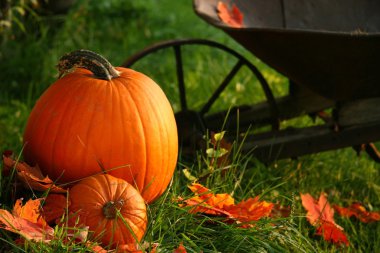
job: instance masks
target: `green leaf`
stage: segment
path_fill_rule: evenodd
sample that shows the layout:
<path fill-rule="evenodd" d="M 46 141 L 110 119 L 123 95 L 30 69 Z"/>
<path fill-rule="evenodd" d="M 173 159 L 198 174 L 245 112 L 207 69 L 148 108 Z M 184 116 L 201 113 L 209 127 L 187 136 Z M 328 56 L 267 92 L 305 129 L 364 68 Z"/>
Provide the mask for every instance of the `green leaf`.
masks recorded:
<path fill-rule="evenodd" d="M 218 142 L 222 140 L 226 131 L 223 131 L 219 133 L 215 133 L 214 136 L 215 141 Z"/>
<path fill-rule="evenodd" d="M 218 149 L 216 150 L 212 148 L 208 148 L 206 151 L 207 156 L 213 158 L 218 158 L 223 156 L 228 153 L 228 150 L 223 148 Z"/>
<path fill-rule="evenodd" d="M 196 181 L 199 179 L 197 178 L 191 174 L 190 170 L 187 168 L 186 168 L 182 170 L 183 173 L 186 178 L 191 181 Z"/>
<path fill-rule="evenodd" d="M 22 16 L 24 16 L 26 12 L 25 13 L 25 9 L 19 6 L 15 6 L 14 8 L 13 6 L 13 10 L 17 12 Z"/>

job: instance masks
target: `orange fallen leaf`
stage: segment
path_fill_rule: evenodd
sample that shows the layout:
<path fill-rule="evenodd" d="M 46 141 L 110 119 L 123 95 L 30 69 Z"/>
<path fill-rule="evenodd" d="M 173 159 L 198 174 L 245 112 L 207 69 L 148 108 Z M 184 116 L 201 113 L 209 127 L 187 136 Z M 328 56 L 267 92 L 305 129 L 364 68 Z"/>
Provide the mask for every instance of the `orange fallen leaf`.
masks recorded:
<path fill-rule="evenodd" d="M 309 221 L 313 226 L 318 225 L 318 223 L 322 221 L 325 222 L 329 222 L 333 224 L 335 224 L 334 217 L 334 210 L 330 205 L 328 202 L 324 193 L 321 193 L 321 194 L 318 201 L 313 198 L 310 194 L 301 194 L 301 196 L 302 204 L 307 211 L 307 216 L 306 216 Z"/>
<path fill-rule="evenodd" d="M 251 226 L 250 222 L 259 220 L 270 215 L 273 205 L 271 202 L 259 201 L 259 197 L 251 198 L 244 200 L 237 204 L 236 205 L 233 197 L 228 194 L 213 194 L 208 188 L 196 183 L 194 183 L 188 187 L 195 193 L 195 196 L 185 200 L 179 199 L 185 204 L 181 204 L 182 207 L 188 206 L 192 207 L 188 212 L 195 213 L 201 213 L 218 216 L 226 217 L 226 221 L 230 222 L 233 221 L 243 225 L 241 227 L 249 227 Z"/>
<path fill-rule="evenodd" d="M 334 218 L 334 209 L 330 205 L 324 193 L 321 193 L 319 199 L 315 200 L 310 194 L 301 194 L 301 198 L 303 207 L 307 210 L 307 218 L 311 225 L 316 226 L 317 230 L 316 234 L 324 237 L 325 240 L 330 241 L 337 244 L 344 244 L 349 245 L 348 239 L 344 233 L 342 227 L 335 223 Z"/>
<path fill-rule="evenodd" d="M 234 199 L 228 194 L 214 194 L 207 188 L 202 185 L 197 183 L 194 183 L 188 186 L 189 188 L 196 195 L 193 197 L 183 201 L 187 204 L 183 206 L 191 206 L 190 213 L 203 213 L 211 215 L 222 216 L 230 217 L 230 214 L 224 210 L 224 206 L 234 205 Z"/>
<path fill-rule="evenodd" d="M 116 253 L 156 253 L 157 251 L 157 247 L 160 245 L 157 243 L 152 243 L 145 242 L 141 243 L 134 243 L 119 245 L 117 249 L 116 249 Z M 111 250 L 110 252 L 115 252 Z"/>
<path fill-rule="evenodd" d="M 131 244 L 127 244 L 119 245 L 116 251 L 116 252 L 121 253 L 123 252 L 128 253 L 144 253 L 144 251 L 140 250 L 138 244 L 130 243 Z"/>
<path fill-rule="evenodd" d="M 178 248 L 175 249 L 174 248 L 173 253 L 187 253 L 186 249 L 181 242 L 178 247 Z"/>
<path fill-rule="evenodd" d="M 362 222 L 367 223 L 371 222 L 380 221 L 380 213 L 379 211 L 375 212 L 371 212 L 366 210 L 366 208 L 361 204 L 356 202 L 347 207 L 342 207 L 334 204 L 334 208 L 340 216 L 346 217 L 350 218 L 349 217 L 353 216 L 360 220 Z"/>
<path fill-rule="evenodd" d="M 0 228 L 16 233 L 28 240 L 40 241 L 44 242 L 48 242 L 54 238 L 54 229 L 48 226 L 44 226 L 40 224 L 31 222 L 26 219 L 17 216 L 12 214 L 8 211 L 0 208 Z"/>
<path fill-rule="evenodd" d="M 270 215 L 273 207 L 273 203 L 271 203 L 264 201 L 259 201 L 259 195 L 254 198 L 250 198 L 242 201 L 238 204 L 226 207 L 226 211 L 230 213 L 232 217 L 238 221 L 238 223 L 242 223 L 242 227 L 246 227 L 247 228 L 251 226 L 250 222 L 259 220 Z"/>
<path fill-rule="evenodd" d="M 39 191 L 45 191 L 49 190 L 50 192 L 57 193 L 64 193 L 67 191 L 60 187 L 56 186 L 52 180 L 48 176 L 44 177 L 38 166 L 32 167 L 25 163 L 20 161 L 18 162 L 12 158 L 12 152 L 3 153 L 3 163 L 5 170 L 10 170 L 13 168 L 15 168 L 18 180 L 22 182 L 25 188 L 30 189 L 30 188 Z"/>
<path fill-rule="evenodd" d="M 33 223 L 38 224 L 42 226 L 46 226 L 47 224 L 41 213 L 41 202 L 44 198 L 40 198 L 38 199 L 31 200 L 33 199 L 31 199 L 26 202 L 25 205 L 22 205 L 22 199 L 17 199 L 12 212 L 14 216 L 25 219 Z"/>
<path fill-rule="evenodd" d="M 218 15 L 221 20 L 225 23 L 232 27 L 236 28 L 240 28 L 243 27 L 243 14 L 234 3 L 231 8 L 227 8 L 229 7 L 224 3 L 225 2 L 219 1 L 217 7 Z"/>
<path fill-rule="evenodd" d="M 209 215 L 231 217 L 230 213 L 222 209 L 214 207 L 204 202 L 201 198 L 193 197 L 189 199 L 185 199 L 179 198 L 179 201 L 183 202 L 185 204 L 180 204 L 181 207 L 185 207 L 188 206 L 192 208 L 188 211 L 191 213 L 203 213 Z"/>
<path fill-rule="evenodd" d="M 222 193 L 224 194 L 216 194 L 212 193 L 209 189 L 198 183 L 192 183 L 194 184 L 188 186 L 190 190 L 194 193 L 204 202 L 214 207 L 218 208 L 222 208 L 226 206 L 234 205 L 234 201 L 233 197 L 228 194 Z"/>
<path fill-rule="evenodd" d="M 90 248 L 92 251 L 92 252 L 97 253 L 106 253 L 109 251 L 107 250 L 106 250 L 102 247 L 99 245 L 90 245 L 90 243 L 87 243 Z"/>

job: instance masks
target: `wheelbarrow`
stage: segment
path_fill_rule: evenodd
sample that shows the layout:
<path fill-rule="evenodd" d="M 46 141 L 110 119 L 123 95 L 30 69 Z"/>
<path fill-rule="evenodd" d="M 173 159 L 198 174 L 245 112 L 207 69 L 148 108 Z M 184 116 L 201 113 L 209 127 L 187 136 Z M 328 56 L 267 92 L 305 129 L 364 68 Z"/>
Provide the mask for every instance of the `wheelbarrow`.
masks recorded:
<path fill-rule="evenodd" d="M 254 156 L 260 160 L 266 162 L 352 146 L 358 151 L 364 149 L 376 161 L 380 162 L 379 152 L 372 143 L 380 140 L 380 76 L 377 72 L 380 63 L 380 2 L 373 0 L 316 0 L 312 1 L 300 0 L 246 0 L 224 1 L 228 5 L 234 4 L 244 16 L 242 27 L 232 27 L 221 20 L 218 14 L 218 5 L 223 1 L 213 0 L 193 0 L 194 12 L 209 24 L 225 32 L 248 51 L 289 80 L 289 89 L 286 95 L 275 97 L 268 83 L 259 69 L 240 53 L 218 42 L 200 39 L 185 39 L 166 41 L 150 46 L 130 57 L 122 66 L 129 67 L 147 56 L 166 49 L 173 50 L 175 61 L 180 108 L 176 113 L 180 139 L 184 150 L 202 146 L 202 136 L 206 130 L 218 131 L 222 125 L 226 126 L 228 132 L 241 131 L 249 131 L 250 126 L 272 126 L 269 130 L 258 133 L 249 134 L 244 143 L 243 151 L 253 151 Z M 222 51 L 235 59 L 236 63 L 207 101 L 197 110 L 190 109 L 187 103 L 187 92 L 185 83 L 182 53 L 183 48 L 190 45 L 196 45 L 212 47 Z M 227 110 L 210 113 L 210 108 L 220 96 L 243 66 L 249 69 L 258 79 L 266 100 L 247 105 L 235 106 Z M 304 127 L 283 128 L 281 124 L 284 120 L 296 118 L 304 115 L 317 116 L 323 120 L 323 124 Z"/>

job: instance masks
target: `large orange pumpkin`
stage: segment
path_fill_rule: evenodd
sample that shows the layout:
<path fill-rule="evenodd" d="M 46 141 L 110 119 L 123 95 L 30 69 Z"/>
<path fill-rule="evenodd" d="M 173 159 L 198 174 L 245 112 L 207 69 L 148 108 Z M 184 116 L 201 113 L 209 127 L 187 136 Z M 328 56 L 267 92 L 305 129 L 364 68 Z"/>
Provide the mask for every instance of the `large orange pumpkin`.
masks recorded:
<path fill-rule="evenodd" d="M 142 238 L 145 234 L 147 223 L 147 215 L 145 201 L 136 189 L 124 180 L 105 174 L 102 174 L 86 178 L 75 185 L 69 190 L 70 205 L 69 210 L 70 215 L 69 220 L 69 227 L 77 223 L 81 226 L 88 226 L 92 236 L 92 240 L 100 241 L 103 245 L 113 248 L 120 246 L 128 246 L 133 248 Z"/>
<path fill-rule="evenodd" d="M 63 56 L 58 65 L 61 74 L 67 74 L 55 82 L 44 92 L 35 105 L 28 120 L 24 134 L 24 159 L 31 164 L 38 164 L 44 174 L 59 182 L 71 182 L 98 173 L 105 172 L 124 179 L 136 187 L 147 202 L 151 202 L 163 193 L 171 180 L 176 164 L 178 149 L 177 130 L 174 115 L 170 104 L 161 88 L 152 80 L 143 74 L 130 69 L 118 67 L 114 69 L 109 62 L 100 56 L 90 51 L 84 50 L 79 50 Z"/>

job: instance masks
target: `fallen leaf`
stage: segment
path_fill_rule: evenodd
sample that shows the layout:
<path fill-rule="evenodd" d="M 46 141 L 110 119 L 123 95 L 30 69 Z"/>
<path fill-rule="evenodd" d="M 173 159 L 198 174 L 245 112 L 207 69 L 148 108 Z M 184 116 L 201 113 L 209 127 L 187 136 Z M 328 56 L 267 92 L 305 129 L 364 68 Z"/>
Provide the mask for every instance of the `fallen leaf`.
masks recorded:
<path fill-rule="evenodd" d="M 0 208 L 0 228 L 16 233 L 28 240 L 47 242 L 51 241 L 54 237 L 54 229 L 46 225 L 46 226 L 36 223 L 34 223 L 25 219 L 12 214 L 8 211 Z"/>
<path fill-rule="evenodd" d="M 231 216 L 239 222 L 237 223 L 242 223 L 242 227 L 250 227 L 252 221 L 257 221 L 261 219 L 270 215 L 273 207 L 273 203 L 268 202 L 259 200 L 259 196 L 254 197 L 256 198 L 251 198 L 244 200 L 237 204 L 225 207 L 225 210 L 230 213 Z"/>
<path fill-rule="evenodd" d="M 139 248 L 138 244 L 132 243 L 129 244 L 125 244 L 121 245 L 118 246 L 116 252 L 121 253 L 123 252 L 128 253 L 143 253 L 145 252 L 140 249 Z"/>
<path fill-rule="evenodd" d="M 193 197 L 189 199 L 185 199 L 179 198 L 179 201 L 183 202 L 185 204 L 180 204 L 181 207 L 185 207 L 187 206 L 192 208 L 188 211 L 191 213 L 202 213 L 210 215 L 219 216 L 231 217 L 230 213 L 222 209 L 214 207 L 206 203 L 200 198 L 196 197 Z"/>
<path fill-rule="evenodd" d="M 315 226 L 317 230 L 316 234 L 324 237 L 325 240 L 338 244 L 345 243 L 343 244 L 349 245 L 348 239 L 344 233 L 342 227 L 335 223 L 334 218 L 334 210 L 327 201 L 326 194 L 322 192 L 317 202 L 310 194 L 301 194 L 302 205 L 307 211 L 306 217 L 311 225 Z"/>
<path fill-rule="evenodd" d="M 174 253 L 187 253 L 186 249 L 185 248 L 181 242 L 178 247 L 179 248 L 174 249 L 173 252 Z"/>
<path fill-rule="evenodd" d="M 325 222 L 329 222 L 333 224 L 335 224 L 334 217 L 334 210 L 330 205 L 327 200 L 325 193 L 321 193 L 318 201 L 317 201 L 309 194 L 301 194 L 301 196 L 302 204 L 307 211 L 307 218 L 312 225 L 316 225 L 321 221 Z"/>
<path fill-rule="evenodd" d="M 143 243 L 134 243 L 119 245 L 117 249 L 116 248 L 116 253 L 123 253 L 121 252 L 130 253 L 156 253 L 157 251 L 157 247 L 160 245 L 157 243 L 141 242 Z"/>
<path fill-rule="evenodd" d="M 342 230 L 334 224 L 333 224 L 329 222 L 323 222 L 322 225 L 318 226 L 316 230 L 316 235 L 323 236 L 323 237 L 326 241 L 330 241 L 334 243 L 335 244 L 344 244 L 349 247 L 349 242 L 346 236 Z"/>
<path fill-rule="evenodd" d="M 50 224 L 54 222 L 58 225 L 58 219 L 59 219 L 65 214 L 67 209 L 70 204 L 69 200 L 67 199 L 65 195 L 61 194 L 48 194 L 44 201 L 44 206 L 43 204 L 42 212 L 43 216 L 46 221 L 46 222 Z"/>
<path fill-rule="evenodd" d="M 183 200 L 184 199 L 179 199 L 184 203 L 179 205 L 183 207 L 188 206 L 192 208 L 188 212 L 195 213 L 203 213 L 205 214 L 226 217 L 226 222 L 236 222 L 243 227 L 249 227 L 253 225 L 250 222 L 259 220 L 270 215 L 273 203 L 263 201 L 259 201 L 259 197 L 251 198 L 244 200 L 237 204 L 235 204 L 234 198 L 228 194 L 224 193 L 222 194 L 214 194 L 207 188 L 197 183 L 193 183 L 189 187 L 196 196 Z"/>
<path fill-rule="evenodd" d="M 188 186 L 191 191 L 196 194 L 196 196 L 200 198 L 201 202 L 206 203 L 211 206 L 218 208 L 224 208 L 224 206 L 227 206 L 234 205 L 234 201 L 233 197 L 228 194 L 222 193 L 224 194 L 213 194 L 209 189 L 198 183 L 193 183 L 192 185 Z"/>
<path fill-rule="evenodd" d="M 271 218 L 285 218 L 290 216 L 291 212 L 291 207 L 289 206 L 284 206 L 278 203 L 274 203 L 271 214 L 270 215 Z"/>
<path fill-rule="evenodd" d="M 229 7 L 224 3 L 225 2 L 219 1 L 217 7 L 218 15 L 221 20 L 225 23 L 232 27 L 236 28 L 240 28 L 243 27 L 243 14 L 234 3 L 231 8 L 227 8 Z"/>
<path fill-rule="evenodd" d="M 14 216 L 25 219 L 33 223 L 38 224 L 42 226 L 46 226 L 47 224 L 44 218 L 42 217 L 41 212 L 41 202 L 44 198 L 40 198 L 38 199 L 31 200 L 33 199 L 31 199 L 26 202 L 25 205 L 22 205 L 22 199 L 17 199 L 12 212 Z"/>
<path fill-rule="evenodd" d="M 357 202 L 354 202 L 356 203 L 352 203 L 349 207 L 342 207 L 334 204 L 334 208 L 340 216 L 346 217 L 348 218 L 352 216 L 356 217 L 358 219 L 362 222 L 367 223 L 371 222 L 380 221 L 380 211 L 374 212 L 367 211 L 365 207 L 361 204 Z"/>
<path fill-rule="evenodd" d="M 102 247 L 99 245 L 91 245 L 91 243 L 89 242 L 87 242 L 88 247 L 91 247 L 89 248 L 93 251 L 91 252 L 98 253 L 106 253 L 109 251 L 107 250 L 106 250 Z"/>
<path fill-rule="evenodd" d="M 60 187 L 56 186 L 52 180 L 48 176 L 44 177 L 38 166 L 33 167 L 28 165 L 24 162 L 14 160 L 12 157 L 12 152 L 3 153 L 3 165 L 6 170 L 11 170 L 9 169 L 15 168 L 18 180 L 22 182 L 25 188 L 40 191 L 45 191 L 49 190 L 49 192 L 58 193 L 64 193 L 67 191 Z"/>
<path fill-rule="evenodd" d="M 194 183 L 188 186 L 189 188 L 195 195 L 194 197 L 185 200 L 187 206 L 192 206 L 193 208 L 189 211 L 192 213 L 203 213 L 211 215 L 219 215 L 230 216 L 230 214 L 224 210 L 224 206 L 233 205 L 235 200 L 228 194 L 213 194 L 209 189 L 198 183 Z"/>
<path fill-rule="evenodd" d="M 12 168 L 12 167 L 7 166 L 3 160 L 3 167 L 1 171 L 2 175 L 5 176 L 9 176 L 11 172 Z M 13 152 L 10 150 L 5 150 L 2 155 L 4 161 L 4 157 L 9 157 L 13 155 Z"/>

